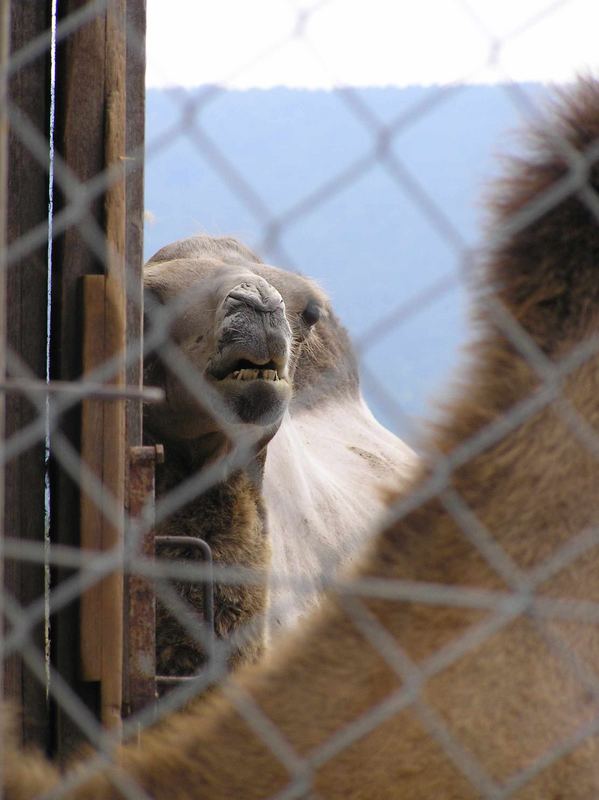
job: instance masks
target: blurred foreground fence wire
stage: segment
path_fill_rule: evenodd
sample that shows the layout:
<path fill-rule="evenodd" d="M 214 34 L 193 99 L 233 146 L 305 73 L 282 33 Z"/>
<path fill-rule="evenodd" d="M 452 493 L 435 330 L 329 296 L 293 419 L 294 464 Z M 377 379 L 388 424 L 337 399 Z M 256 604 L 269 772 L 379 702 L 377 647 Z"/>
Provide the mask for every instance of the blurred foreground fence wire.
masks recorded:
<path fill-rule="evenodd" d="M 201 678 L 182 682 L 155 707 L 155 665 L 137 657 L 154 651 L 155 585 L 161 601 L 185 615 L 166 578 L 181 575 L 185 565 L 166 567 L 153 561 L 154 465 L 162 456 L 159 446 L 143 444 L 142 404 L 160 396 L 142 384 L 143 354 L 160 347 L 184 373 L 185 363 L 168 337 L 168 325 L 153 328 L 153 339 L 142 340 L 142 277 L 144 126 L 145 0 L 1 2 L 0 196 L 1 275 L 0 312 L 6 318 L 6 366 L 0 363 L 0 381 L 6 409 L 1 463 L 5 471 L 4 552 L 4 692 L 24 708 L 20 736 L 52 753 L 67 754 L 83 736 L 102 754 L 111 744 L 105 729 L 130 734 L 185 701 L 218 674 L 218 664 L 208 665 Z M 484 797 L 508 797 L 567 746 L 563 742 L 500 791 L 475 758 L 464 749 L 420 693 L 425 682 L 517 615 L 539 584 L 596 540 L 596 531 L 584 532 L 555 555 L 537 575 L 523 574 L 477 522 L 447 480 L 451 470 L 502 437 L 531 411 L 557 399 L 560 373 L 497 306 L 498 323 L 542 379 L 544 389 L 438 466 L 427 486 L 393 510 L 398 516 L 437 493 L 468 539 L 505 580 L 509 590 L 497 592 L 399 581 L 395 584 L 364 580 L 345 593 L 343 581 L 337 587 L 358 628 L 402 679 L 405 688 L 360 720 L 351 732 L 338 732 L 318 754 L 322 763 L 406 704 L 414 704 L 422 724 Z M 285 226 L 356 180 L 374 161 L 383 166 L 400 191 L 408 194 L 468 270 L 472 256 L 445 214 L 387 144 L 452 90 L 442 88 L 426 108 L 418 107 L 383 126 L 350 87 L 339 91 L 339 98 L 372 135 L 373 151 L 318 187 L 281 218 L 273 214 L 228 158 L 227 153 L 202 130 L 200 112 L 220 91 L 212 86 L 181 104 L 170 133 L 152 145 L 154 153 L 169 145 L 169 136 L 185 132 L 239 199 L 263 225 L 263 243 L 289 267 L 281 237 Z M 421 664 L 416 666 L 359 602 L 361 595 L 495 611 L 491 617 Z M 585 172 L 572 156 L 572 175 L 512 222 L 512 229 L 530 224 Z M 200 539 L 201 563 L 195 567 L 204 584 L 206 615 L 212 624 L 212 565 L 210 551 Z M 364 336 L 364 348 L 418 309 L 400 306 Z M 583 421 L 562 397 L 558 412 L 586 446 L 597 446 Z M 162 498 L 158 514 L 173 513 L 211 479 L 206 477 L 183 492 Z M 214 568 L 214 581 L 257 580 L 242 570 Z M 249 702 L 245 711 L 274 748 L 278 741 Z M 444 280 L 421 294 L 422 306 L 450 288 Z M 309 46 L 304 13 L 290 37 Z M 133 561 L 126 538 L 138 540 L 145 561 Z M 553 613 L 551 600 L 534 599 L 539 617 Z M 528 103 L 515 84 L 507 89 L 517 104 Z M 202 383 L 187 375 L 186 386 L 202 391 Z M 4 39 L 10 41 L 10 58 L 4 52 Z M 588 198 L 596 215 L 599 203 Z"/>

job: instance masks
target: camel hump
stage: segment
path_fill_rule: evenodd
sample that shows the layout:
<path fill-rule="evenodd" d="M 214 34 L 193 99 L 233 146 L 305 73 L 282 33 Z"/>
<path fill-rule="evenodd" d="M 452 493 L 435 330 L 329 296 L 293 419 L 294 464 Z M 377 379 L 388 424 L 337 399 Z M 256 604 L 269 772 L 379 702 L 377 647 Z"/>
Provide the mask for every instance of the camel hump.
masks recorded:
<path fill-rule="evenodd" d="M 599 310 L 599 82 L 589 78 L 580 81 L 575 91 L 568 87 L 558 94 L 557 101 L 527 135 L 528 155 L 524 158 L 514 158 L 505 178 L 492 188 L 490 245 L 486 283 L 494 288 L 512 316 L 547 355 L 557 354 L 589 333 Z"/>

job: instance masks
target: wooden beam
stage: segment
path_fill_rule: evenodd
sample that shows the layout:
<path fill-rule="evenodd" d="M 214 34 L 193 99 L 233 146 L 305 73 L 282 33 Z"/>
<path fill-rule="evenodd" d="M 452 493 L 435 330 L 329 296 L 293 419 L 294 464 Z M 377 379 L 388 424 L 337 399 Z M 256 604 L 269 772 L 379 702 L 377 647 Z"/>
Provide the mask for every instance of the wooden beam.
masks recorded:
<path fill-rule="evenodd" d="M 106 166 L 119 174 L 106 193 L 105 220 L 107 247 L 105 290 L 105 325 L 104 338 L 105 360 L 112 359 L 118 362 L 112 383 L 120 388 L 125 386 L 126 318 L 125 258 L 126 250 L 126 196 L 125 173 L 126 143 L 126 31 L 125 0 L 114 0 L 107 9 L 106 140 Z M 121 726 L 123 659 L 123 569 L 112 573 L 104 582 L 103 611 L 103 639 L 101 693 L 101 714 L 104 725 L 113 728 Z M 120 512 L 119 519 L 112 522 L 104 518 L 103 549 L 122 552 L 124 536 L 125 482 L 125 400 L 105 405 L 104 414 L 104 486 L 115 500 Z"/>
<path fill-rule="evenodd" d="M 7 343 L 38 379 L 45 380 L 48 267 L 47 246 L 41 246 L 10 267 L 6 275 Z M 43 439 L 6 465 L 6 501 L 4 525 L 9 535 L 29 540 L 43 541 L 45 526 L 45 459 L 44 444 Z M 10 245 L 48 218 L 48 172 L 12 131 L 9 139 L 7 236 Z M 48 135 L 50 94 L 49 73 L 49 50 L 26 64 L 11 76 L 9 84 L 10 102 L 43 137 Z M 16 656 L 8 660 L 5 673 L 7 694 L 14 698 L 25 711 L 20 731 L 23 741 L 46 746 L 48 742 L 48 719 L 45 687 L 23 667 L 21 659 Z M 10 48 L 14 54 L 50 28 L 50 2 L 26 0 L 11 3 Z M 6 581 L 11 592 L 22 605 L 27 606 L 44 593 L 44 566 L 14 562 L 7 563 Z M 36 408 L 23 396 L 13 395 L 6 398 L 6 436 L 9 437 L 37 418 Z M 32 634 L 34 643 L 42 654 L 45 650 L 44 624 L 40 624 Z"/>
<path fill-rule="evenodd" d="M 128 272 L 127 291 L 127 329 L 130 342 L 141 339 L 143 322 L 143 298 L 142 275 L 144 215 L 144 164 L 143 157 L 145 134 L 145 70 L 146 0 L 127 0 L 126 83 L 126 135 L 127 169 L 126 187 L 127 197 L 126 230 L 126 260 Z M 127 443 L 129 447 L 142 445 L 142 402 L 131 399 L 126 404 Z M 132 386 L 142 386 L 142 353 L 140 347 L 137 357 L 131 360 L 127 369 L 127 383 Z"/>
<path fill-rule="evenodd" d="M 101 173 L 104 167 L 106 21 L 104 14 L 98 14 L 74 31 L 59 45 L 57 57 L 56 90 L 56 150 L 78 180 L 85 183 Z M 54 380 L 73 381 L 80 377 L 82 367 L 81 334 L 82 275 L 103 273 L 103 253 L 94 252 L 77 226 L 72 226 L 57 239 L 52 298 L 52 332 L 51 373 Z M 79 607 L 77 603 L 71 603 L 52 618 L 53 659 L 56 669 L 94 713 L 99 710 L 99 685 L 80 681 Z M 78 547 L 80 539 L 79 485 L 53 460 L 51 465 L 52 511 L 52 542 Z M 65 758 L 81 745 L 82 733 L 75 722 L 57 705 L 56 710 L 56 749 L 59 756 Z M 81 419 L 79 407 L 74 407 L 61 421 L 61 432 L 77 451 L 80 447 Z M 98 229 L 103 225 L 103 197 L 98 197 L 88 205 L 88 219 Z M 60 0 L 58 5 L 59 23 L 88 3 L 81 0 Z M 59 568 L 53 572 L 54 584 L 58 585 L 72 574 L 70 570 Z M 69 204 L 57 186 L 55 202 L 57 212 Z"/>
<path fill-rule="evenodd" d="M 8 84 L 5 77 L 9 56 L 10 0 L 0 0 L 0 335 L 2 339 L 0 344 L 4 345 L 5 315 L 6 304 L 5 289 L 5 256 L 7 245 L 7 182 L 8 144 L 8 120 L 6 116 L 6 100 L 8 92 Z M 0 536 L 5 536 L 4 515 L 4 468 L 0 465 L 0 520 L 2 524 Z M 4 402 L 2 397 L 0 401 L 0 441 L 4 441 Z M 0 699 L 5 696 L 4 661 L 2 661 L 2 669 L 0 669 Z M 4 635 L 3 595 L 0 591 L 0 636 Z M 0 587 L 4 586 L 5 571 L 3 561 L 0 559 Z M 0 358 L 0 374 L 4 377 L 5 371 L 2 355 Z M 0 740 L 0 760 L 4 762 L 3 742 Z M 4 347 L 0 345 L 0 352 L 4 352 Z"/>
<path fill-rule="evenodd" d="M 141 286 L 143 191 L 141 161 L 130 164 L 131 155 L 143 156 L 145 0 L 111 0 L 104 11 L 73 32 L 61 47 L 58 60 L 57 89 L 57 138 L 63 159 L 79 180 L 85 183 L 109 168 L 113 179 L 104 196 L 89 204 L 87 229 L 74 226 L 62 235 L 54 298 L 53 380 L 75 380 L 100 359 L 117 358 L 112 383 L 116 391 L 109 403 L 92 396 L 84 400 L 81 416 L 76 409 L 66 416 L 62 430 L 76 448 L 81 447 L 84 457 L 112 496 L 119 513 L 99 519 L 88 492 L 82 492 L 81 514 L 77 513 L 79 485 L 55 465 L 53 492 L 55 541 L 76 546 L 81 538 L 83 546 L 103 549 L 122 548 L 128 445 L 141 443 L 141 396 L 124 398 L 123 392 L 141 384 Z M 121 708 L 123 648 L 123 577 L 119 568 L 81 602 L 82 628 L 76 606 L 60 612 L 57 623 L 56 664 L 61 673 L 108 726 L 118 727 Z M 76 742 L 78 733 L 61 709 L 57 709 L 59 752 L 66 755 Z M 59 13 L 62 19 L 85 6 L 89 0 L 60 0 Z M 83 234 L 103 231 L 99 249 Z M 126 342 L 133 357 L 129 368 L 125 369 L 124 350 Z M 85 307 L 86 331 L 81 345 L 81 307 Z M 103 321 L 91 322 L 102 306 Z M 129 282 L 125 281 L 125 260 L 130 266 Z M 101 621 L 95 626 L 90 623 L 94 616 Z M 62 206 L 68 204 L 68 197 L 60 198 Z M 91 345 L 94 331 L 98 341 Z M 127 23 L 133 33 L 127 37 Z"/>
<path fill-rule="evenodd" d="M 122 357 L 111 382 L 117 387 L 125 387 L 124 352 L 126 329 L 124 276 L 126 196 L 124 173 L 126 150 L 126 91 L 125 0 L 111 0 L 106 9 L 70 35 L 60 51 L 57 81 L 58 128 L 61 153 L 68 166 L 83 183 L 110 168 L 114 179 L 104 196 L 89 204 L 88 229 L 75 226 L 65 232 L 60 241 L 60 272 L 57 277 L 54 376 L 58 380 L 78 379 L 82 367 L 81 336 L 82 276 L 103 275 L 103 358 L 120 353 Z M 110 727 L 119 727 L 122 677 L 122 573 L 118 570 L 101 584 L 101 663 L 95 673 L 84 665 L 83 676 L 99 675 L 96 683 L 81 681 L 79 660 L 74 655 L 88 653 L 88 643 L 80 642 L 79 611 L 74 607 L 60 613 L 57 626 L 56 664 L 59 670 Z M 125 436 L 125 399 L 105 403 L 102 414 L 103 456 L 101 475 L 107 491 L 111 493 L 121 518 L 102 519 L 102 549 L 122 546 L 124 510 Z M 58 468 L 55 480 L 57 541 L 77 546 L 80 537 L 79 486 Z M 78 738 L 70 720 L 58 708 L 59 752 L 66 754 Z M 75 447 L 86 446 L 80 439 L 82 421 L 76 412 L 67 417 L 63 430 Z M 58 11 L 63 18 L 86 5 L 85 0 L 61 0 Z"/>
<path fill-rule="evenodd" d="M 104 221 L 106 252 L 103 276 L 87 276 L 84 282 L 83 305 L 85 320 L 83 363 L 84 375 L 110 359 L 115 365 L 110 384 L 123 389 L 125 385 L 126 316 L 125 260 L 126 242 L 126 196 L 125 173 L 126 141 L 126 25 L 124 0 L 114 0 L 106 10 L 105 59 L 105 90 L 104 163 L 112 177 L 105 196 Z M 104 551 L 121 552 L 123 547 L 125 492 L 125 401 L 122 397 L 109 404 L 94 399 L 83 402 L 81 450 L 83 459 L 100 480 L 111 501 L 111 512 L 98 509 L 83 485 L 81 496 L 81 546 Z M 123 651 L 123 568 L 117 568 L 80 600 L 82 680 L 100 681 L 100 718 L 105 726 L 114 729 L 121 726 Z"/>
<path fill-rule="evenodd" d="M 122 550 L 124 526 L 124 402 L 122 398 L 108 404 L 104 399 L 87 399 L 82 404 L 81 454 L 84 463 L 110 496 L 109 504 L 99 506 L 89 482 L 82 475 L 80 504 L 81 514 L 81 547 L 92 554 L 107 551 L 118 552 Z M 80 602 L 81 677 L 83 681 L 94 681 L 100 684 L 100 707 L 102 723 L 116 730 L 121 726 L 123 646 L 123 569 L 117 564 L 116 568 L 99 583 L 84 592 Z M 115 351 L 114 317 L 124 316 L 124 297 L 116 310 L 110 276 L 85 276 L 83 283 L 83 363 L 85 375 L 122 351 Z M 124 368 L 114 378 L 115 385 L 124 378 Z"/>
<path fill-rule="evenodd" d="M 105 277 L 97 275 L 88 275 L 83 280 L 82 302 L 83 310 L 83 373 L 90 372 L 103 363 L 105 355 L 104 346 L 105 324 Z M 102 676 L 102 603 L 103 587 L 99 582 L 83 593 L 80 602 L 80 619 L 81 677 L 83 681 L 100 681 Z M 102 482 L 104 466 L 104 403 L 98 399 L 85 399 L 82 404 L 81 456 L 83 461 L 96 478 Z M 81 548 L 93 554 L 103 550 L 103 516 L 93 499 L 90 488 L 83 477 L 81 485 L 80 512 L 81 526 Z"/>
<path fill-rule="evenodd" d="M 146 0 L 127 0 L 126 81 L 126 145 L 127 157 L 126 261 L 128 276 L 126 287 L 127 299 L 127 331 L 129 342 L 141 341 L 143 322 L 143 298 L 142 275 L 144 215 L 144 169 L 145 111 L 145 58 Z M 124 660 L 123 689 L 125 712 L 130 714 L 132 708 L 138 708 L 147 685 L 142 675 L 143 671 L 136 656 L 137 650 L 135 631 L 139 629 L 139 622 L 131 617 L 139 612 L 129 607 L 130 598 L 138 599 L 137 607 L 146 596 L 135 576 L 125 575 L 124 640 Z M 126 402 L 126 437 L 128 452 L 142 446 L 142 401 L 131 398 Z M 143 383 L 142 351 L 140 346 L 135 357 L 127 365 L 127 385 L 141 387 Z M 130 475 L 131 461 L 129 461 L 126 477 L 126 509 L 128 514 L 136 514 L 130 503 L 130 498 L 135 494 Z M 153 616 L 151 609 L 145 615 Z"/>

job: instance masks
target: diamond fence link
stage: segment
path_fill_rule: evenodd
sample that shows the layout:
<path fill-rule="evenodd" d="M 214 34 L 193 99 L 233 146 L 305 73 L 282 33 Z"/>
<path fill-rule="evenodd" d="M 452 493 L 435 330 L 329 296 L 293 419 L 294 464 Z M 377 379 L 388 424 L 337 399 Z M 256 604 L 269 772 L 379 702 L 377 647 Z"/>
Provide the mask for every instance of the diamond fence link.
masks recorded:
<path fill-rule="evenodd" d="M 233 682 L 222 683 L 229 673 L 228 661 L 240 643 L 252 641 L 262 622 L 259 615 L 237 632 L 235 642 L 219 639 L 199 623 L 194 608 L 172 586 L 211 579 L 220 587 L 289 586 L 298 596 L 311 590 L 304 577 L 244 565 L 192 563 L 141 556 L 138 546 L 147 532 L 165 522 L 248 463 L 260 447 L 255 434 L 245 434 L 223 399 L 171 336 L 173 323 L 189 308 L 190 294 L 160 304 L 147 297 L 145 336 L 129 334 L 125 353 L 114 353 L 75 381 L 66 376 L 47 384 L 14 346 L 6 348 L 8 376 L 1 389 L 26 398 L 34 412 L 28 422 L 7 435 L 1 449 L 0 462 L 8 468 L 38 444 L 49 445 L 54 464 L 81 488 L 99 516 L 118 527 L 123 519 L 122 503 L 90 467 L 62 423 L 85 400 L 160 400 L 164 395 L 150 387 L 111 385 L 118 372 L 144 358 L 159 356 L 184 390 L 207 410 L 233 446 L 202 470 L 185 476 L 135 518 L 124 515 L 125 543 L 95 554 L 53 538 L 52 514 L 48 512 L 49 535 L 26 538 L 17 530 L 6 529 L 1 549 L 5 562 L 40 565 L 52 576 L 31 600 L 6 587 L 2 595 L 5 626 L 2 654 L 6 662 L 18 655 L 52 702 L 77 725 L 95 751 L 77 771 L 66 772 L 62 783 L 44 796 L 62 798 L 111 761 L 121 737 L 132 738 L 218 683 L 242 719 L 286 770 L 290 781 L 274 798 L 319 797 L 312 784 L 316 771 L 398 713 L 408 708 L 454 767 L 482 798 L 507 799 L 599 731 L 598 713 L 504 780 L 498 779 L 460 738 L 460 734 L 427 698 L 426 687 L 432 680 L 521 617 L 530 621 L 541 640 L 577 682 L 595 698 L 599 695 L 597 672 L 571 649 L 552 623 L 575 621 L 592 625 L 599 624 L 599 601 L 538 594 L 540 587 L 599 545 L 599 527 L 579 531 L 533 568 L 524 570 L 498 541 L 453 484 L 453 475 L 548 407 L 593 458 L 599 459 L 599 435 L 563 391 L 565 379 L 599 353 L 599 335 L 585 340 L 559 361 L 549 358 L 488 286 L 482 291 L 480 301 L 497 328 L 537 378 L 533 392 L 448 453 L 427 452 L 428 477 L 389 505 L 382 526 L 391 527 L 434 497 L 493 574 L 502 580 L 504 589 L 490 589 L 414 580 L 324 574 L 321 586 L 333 594 L 365 644 L 375 650 L 398 678 L 398 688 L 313 749 L 300 754 L 248 690 Z M 120 569 L 153 582 L 156 596 L 193 642 L 210 655 L 200 671 L 162 695 L 156 703 L 126 716 L 121 730 L 107 730 L 54 663 L 52 614 L 57 615 Z M 361 359 L 384 336 L 451 290 L 461 280 L 477 276 L 486 256 L 472 251 L 441 206 L 391 148 L 397 135 L 462 91 L 459 84 L 443 87 L 389 122 L 382 123 L 353 88 L 342 85 L 343 76 L 334 76 L 337 98 L 371 138 L 371 150 L 311 190 L 282 213 L 277 213 L 236 167 L 221 144 L 213 140 L 202 124 L 202 114 L 225 90 L 212 85 L 190 99 L 181 94 L 179 118 L 145 148 L 147 165 L 179 137 L 188 138 L 261 227 L 261 249 L 292 270 L 295 266 L 281 239 L 285 231 L 378 165 L 419 210 L 462 266 L 457 274 L 441 278 L 370 326 L 354 344 Z M 53 239 L 75 229 L 102 273 L 117 253 L 93 207 L 107 192 L 140 169 L 144 147 L 127 149 L 123 164 L 109 165 L 91 177 L 82 179 L 58 152 L 52 152 L 54 190 L 64 198 L 63 207 L 52 216 Z M 428 656 L 416 661 L 370 608 L 370 600 L 480 612 L 474 623 Z M 599 159 L 599 140 L 581 155 L 566 140 L 552 140 L 567 166 L 564 175 L 492 233 L 486 247 L 492 252 L 575 193 L 599 223 L 599 199 L 588 182 L 589 170 Z M 2 76 L 12 80 L 74 35 L 101 21 L 116 2 L 95 0 L 60 18 L 53 34 L 48 26 L 11 54 Z M 49 140 L 8 95 L 1 98 L 13 136 L 43 171 L 49 169 Z M 488 30 L 469 2 L 459 0 L 455 7 L 474 19 L 489 46 L 489 64 L 502 68 L 502 48 L 565 4 L 552 2 L 499 40 Z M 23 232 L 0 253 L 0 264 L 8 275 L 48 242 L 48 223 L 44 219 Z M 328 69 L 310 36 L 309 21 L 328 1 L 297 10 L 297 23 L 289 35 L 256 57 L 256 62 L 293 43 L 300 43 Z M 124 770 L 109 772 L 116 791 L 133 800 L 149 796 Z M 541 112 L 506 74 L 505 90 L 511 101 L 535 122 Z M 140 275 L 129 260 L 122 273 L 126 291 L 136 299 Z M 363 365 L 363 375 L 390 405 L 396 403 L 376 377 Z M 142 54 L 145 44 L 138 28 L 126 26 L 128 44 Z M 55 490 L 52 479 L 34 503 L 51 501 Z M 44 625 L 47 649 L 40 648 L 39 625 Z M 226 81 L 254 66 L 246 63 Z M 59 744 L 51 737 L 45 743 L 50 750 Z"/>

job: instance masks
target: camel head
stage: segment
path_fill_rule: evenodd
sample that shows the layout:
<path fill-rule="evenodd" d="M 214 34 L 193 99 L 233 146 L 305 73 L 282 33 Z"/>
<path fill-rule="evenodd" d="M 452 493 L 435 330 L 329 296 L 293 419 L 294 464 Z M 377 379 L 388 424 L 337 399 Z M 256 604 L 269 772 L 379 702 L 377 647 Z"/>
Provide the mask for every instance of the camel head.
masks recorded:
<path fill-rule="evenodd" d="M 173 368 L 171 351 L 160 349 L 147 356 L 144 368 L 146 384 L 159 385 L 165 390 L 165 402 L 146 408 L 146 425 L 153 434 L 168 440 L 207 441 L 223 435 L 223 419 L 238 435 L 244 431 L 263 444 L 274 435 L 292 398 L 295 372 L 303 350 L 312 337 L 317 322 L 328 315 L 328 301 L 316 285 L 301 276 L 261 263 L 253 253 L 232 239 L 216 239 L 200 236 L 178 242 L 162 249 L 146 264 L 144 276 L 147 318 L 146 335 L 152 330 L 152 322 L 168 326 L 168 340 L 184 354 L 187 363 L 204 381 L 193 390 L 193 374 L 188 382 Z"/>

